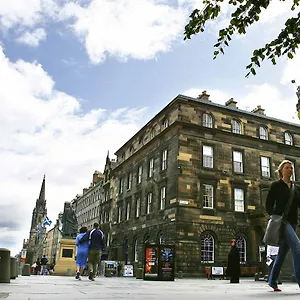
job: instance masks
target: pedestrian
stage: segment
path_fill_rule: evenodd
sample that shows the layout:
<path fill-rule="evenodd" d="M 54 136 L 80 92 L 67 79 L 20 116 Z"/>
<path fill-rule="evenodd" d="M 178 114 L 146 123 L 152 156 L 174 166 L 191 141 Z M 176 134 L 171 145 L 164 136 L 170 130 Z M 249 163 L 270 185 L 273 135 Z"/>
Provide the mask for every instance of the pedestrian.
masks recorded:
<path fill-rule="evenodd" d="M 291 178 L 293 174 L 293 165 L 291 161 L 287 160 L 283 160 L 279 165 L 276 171 L 279 179 L 272 183 L 267 196 L 266 205 L 266 210 L 269 215 L 282 215 L 284 212 L 290 197 L 292 202 L 287 213 L 286 222 L 283 231 L 283 240 L 279 248 L 278 254 L 274 262 L 268 281 L 268 285 L 275 291 L 281 292 L 277 285 L 279 274 L 285 258 L 290 248 L 291 248 L 295 275 L 298 285 L 300 286 L 300 242 L 296 232 L 298 220 L 298 209 L 300 206 L 300 188 L 292 182 Z"/>
<path fill-rule="evenodd" d="M 270 274 L 276 258 L 278 254 L 279 248 L 278 246 L 273 246 L 267 245 L 266 257 L 267 259 L 266 263 L 268 266 L 268 275 L 267 279 L 271 278 L 270 277 Z M 280 277 L 281 277 L 281 271 L 277 282 L 278 284 L 282 284 Z"/>
<path fill-rule="evenodd" d="M 94 223 L 94 228 L 86 233 L 79 242 L 79 244 L 89 241 L 88 265 L 89 269 L 89 280 L 94 281 L 95 276 L 98 270 L 98 266 L 100 262 L 102 251 L 103 250 L 105 245 L 104 240 L 104 234 L 99 228 L 99 223 Z"/>
<path fill-rule="evenodd" d="M 46 255 L 43 255 L 42 259 L 41 260 L 41 275 L 44 275 L 47 263 L 48 263 L 48 258 L 47 260 Z"/>
<path fill-rule="evenodd" d="M 39 258 L 38 258 L 35 264 L 35 275 L 38 275 L 40 273 L 41 269 L 41 263 Z"/>
<path fill-rule="evenodd" d="M 236 241 L 237 240 L 233 239 L 231 241 L 231 247 L 228 256 L 228 261 L 227 265 L 226 276 L 228 276 L 232 279 L 230 279 L 230 283 L 239 283 L 240 271 L 240 256 L 239 251 L 236 245 Z"/>
<path fill-rule="evenodd" d="M 83 270 L 84 270 L 87 264 L 87 261 L 89 249 L 89 242 L 88 240 L 80 244 L 79 243 L 79 242 L 87 232 L 87 227 L 83 226 L 85 227 L 81 227 L 78 235 L 77 235 L 75 243 L 77 247 L 76 260 L 76 279 L 81 280 L 81 274 L 83 274 Z"/>

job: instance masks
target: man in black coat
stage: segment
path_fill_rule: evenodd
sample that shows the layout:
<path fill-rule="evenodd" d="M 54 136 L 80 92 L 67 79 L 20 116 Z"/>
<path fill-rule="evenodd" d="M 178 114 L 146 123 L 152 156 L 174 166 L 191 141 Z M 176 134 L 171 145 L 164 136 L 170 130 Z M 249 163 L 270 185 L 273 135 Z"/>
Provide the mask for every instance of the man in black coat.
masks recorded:
<path fill-rule="evenodd" d="M 236 245 L 236 240 L 234 239 L 232 240 L 231 241 L 231 247 L 230 251 L 228 255 L 228 262 L 227 266 L 226 275 L 231 277 L 230 283 L 239 283 L 239 279 L 241 271 L 240 270 L 240 258 L 239 251 Z"/>

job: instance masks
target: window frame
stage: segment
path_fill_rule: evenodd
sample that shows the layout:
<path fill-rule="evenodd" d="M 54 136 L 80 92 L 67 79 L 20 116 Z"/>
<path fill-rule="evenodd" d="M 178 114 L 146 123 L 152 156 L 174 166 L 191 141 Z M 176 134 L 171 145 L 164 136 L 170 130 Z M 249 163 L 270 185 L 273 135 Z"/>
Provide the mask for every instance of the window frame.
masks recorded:
<path fill-rule="evenodd" d="M 138 166 L 137 175 L 137 184 L 140 184 L 142 181 L 142 177 L 143 169 L 142 165 L 140 165 Z"/>
<path fill-rule="evenodd" d="M 152 178 L 154 173 L 154 159 L 152 156 L 149 160 L 148 165 L 148 178 Z"/>
<path fill-rule="evenodd" d="M 211 184 L 207 183 L 203 183 L 202 186 L 202 204 L 203 202 L 202 207 L 205 209 L 214 209 L 214 186 Z M 210 187 L 211 188 L 210 192 L 211 190 L 212 195 L 205 195 L 204 191 L 206 190 L 206 187 Z M 208 203 L 211 202 L 211 206 L 207 206 L 205 205 L 206 199 L 205 201 L 205 196 L 212 198 L 210 200 L 208 199 L 207 201 Z"/>
<path fill-rule="evenodd" d="M 240 150 L 234 149 L 232 151 L 232 164 L 233 171 L 234 173 L 243 174 L 244 172 L 244 152 Z M 238 155 L 239 153 L 241 160 L 242 161 L 235 160 L 235 154 Z M 237 167 L 238 165 L 238 169 Z"/>
<path fill-rule="evenodd" d="M 271 178 L 271 158 L 266 156 L 260 156 L 261 176 L 267 178 Z M 267 168 L 268 170 L 268 175 L 265 175 L 264 172 L 264 168 Z M 263 161 L 265 158 L 268 164 L 268 166 L 265 166 L 263 163 Z"/>
<path fill-rule="evenodd" d="M 242 264 L 247 262 L 247 242 L 244 236 L 240 235 L 236 238 L 237 249 L 238 247 L 240 259 L 240 263 L 242 263 Z M 240 246 L 241 244 L 242 242 L 242 246 Z"/>
<path fill-rule="evenodd" d="M 203 168 L 212 169 L 214 168 L 214 147 L 210 145 L 202 145 L 202 166 Z M 204 154 L 204 149 L 206 148 L 210 148 L 211 150 L 211 154 L 212 154 L 211 156 L 207 155 Z M 205 165 L 206 162 L 208 162 L 208 165 Z M 204 159 L 208 159 L 207 161 Z"/>
<path fill-rule="evenodd" d="M 201 258 L 200 256 L 201 263 L 214 263 L 215 257 L 215 239 L 213 235 L 209 233 L 204 233 L 206 234 L 202 234 L 200 238 L 201 248 L 200 247 L 201 254 L 200 252 Z M 205 244 L 205 239 L 209 238 L 209 243 L 208 248 Z M 209 257 L 208 258 L 208 259 L 205 258 Z"/>
<path fill-rule="evenodd" d="M 202 118 L 202 126 L 206 128 L 213 128 L 213 118 L 211 114 L 207 113 L 203 113 Z"/>
<path fill-rule="evenodd" d="M 146 202 L 147 200 L 146 209 L 146 214 L 150 214 L 152 212 L 152 208 L 153 194 L 154 193 L 150 192 L 147 194 L 147 198 Z M 151 197 L 148 196 L 152 195 L 151 196 Z M 150 198 L 150 202 L 149 200 Z"/>
<path fill-rule="evenodd" d="M 233 119 L 232 122 L 232 133 L 236 134 L 240 134 L 241 136 L 242 132 L 242 123 L 239 121 L 235 119 Z"/>
<path fill-rule="evenodd" d="M 166 186 L 162 186 L 161 188 L 160 186 L 160 210 L 164 210 L 166 207 Z"/>
<path fill-rule="evenodd" d="M 233 195 L 234 207 L 234 211 L 237 212 L 245 212 L 245 189 L 241 187 L 236 187 L 238 186 L 234 187 L 233 188 Z M 237 201 L 239 201 L 243 203 L 243 210 L 237 209 Z M 242 191 L 242 196 L 243 196 L 242 198 L 244 199 L 237 199 L 236 194 L 237 191 Z"/>
<path fill-rule="evenodd" d="M 165 149 L 162 151 L 161 162 L 161 171 L 163 171 L 167 169 L 167 165 L 168 151 L 169 150 Z"/>
<path fill-rule="evenodd" d="M 287 131 L 285 131 L 284 134 L 284 144 L 286 145 L 293 146 L 293 137 L 291 133 Z"/>
<path fill-rule="evenodd" d="M 269 138 L 267 127 L 263 126 L 260 126 L 259 129 L 259 138 L 262 140 L 268 140 Z"/>

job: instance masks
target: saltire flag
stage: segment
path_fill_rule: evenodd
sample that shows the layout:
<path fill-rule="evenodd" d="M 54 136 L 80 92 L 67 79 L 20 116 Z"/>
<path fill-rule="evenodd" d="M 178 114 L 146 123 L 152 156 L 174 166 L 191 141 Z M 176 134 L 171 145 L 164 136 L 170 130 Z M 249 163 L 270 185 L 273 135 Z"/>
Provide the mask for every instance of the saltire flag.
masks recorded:
<path fill-rule="evenodd" d="M 45 226 L 49 226 L 53 223 L 52 222 L 47 216 L 45 216 L 43 224 L 44 228 Z"/>

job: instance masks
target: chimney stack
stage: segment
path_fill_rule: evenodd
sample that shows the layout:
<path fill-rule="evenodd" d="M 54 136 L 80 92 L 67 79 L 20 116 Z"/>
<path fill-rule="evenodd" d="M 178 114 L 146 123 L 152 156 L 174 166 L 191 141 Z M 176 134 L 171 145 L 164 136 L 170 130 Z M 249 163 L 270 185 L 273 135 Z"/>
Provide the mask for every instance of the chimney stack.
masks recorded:
<path fill-rule="evenodd" d="M 259 105 L 257 105 L 257 107 L 251 111 L 254 113 L 262 115 L 265 115 L 264 111 L 266 110 L 264 109 Z"/>
<path fill-rule="evenodd" d="M 201 95 L 198 95 L 197 99 L 205 101 L 209 101 L 210 103 L 209 97 L 210 97 L 209 93 L 208 95 L 206 90 L 204 90 Z"/>
<path fill-rule="evenodd" d="M 237 105 L 236 107 L 237 102 L 232 98 L 230 98 L 225 104 L 225 106 L 235 108 L 237 108 Z"/>

